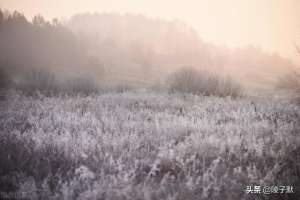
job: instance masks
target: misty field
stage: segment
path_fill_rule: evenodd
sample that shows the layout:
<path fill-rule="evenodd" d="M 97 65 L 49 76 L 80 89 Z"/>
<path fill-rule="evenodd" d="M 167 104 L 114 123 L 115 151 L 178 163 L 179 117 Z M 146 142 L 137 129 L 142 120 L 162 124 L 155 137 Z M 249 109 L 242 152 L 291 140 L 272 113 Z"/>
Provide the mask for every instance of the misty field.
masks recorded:
<path fill-rule="evenodd" d="M 1 96 L 0 107 L 0 160 L 0 184 L 1 192 L 13 192 L 29 199 L 200 199 L 269 199 L 296 199 L 297 194 L 281 194 L 265 196 L 258 194 L 246 194 L 245 190 L 247 185 L 292 185 L 296 193 L 300 185 L 300 122 L 300 108 L 283 99 L 256 97 L 231 98 L 209 97 L 162 92 L 134 91 L 119 93 L 114 92 L 103 94 L 86 96 L 80 95 L 47 97 L 41 94 L 34 96 L 26 96 L 13 90 Z"/>

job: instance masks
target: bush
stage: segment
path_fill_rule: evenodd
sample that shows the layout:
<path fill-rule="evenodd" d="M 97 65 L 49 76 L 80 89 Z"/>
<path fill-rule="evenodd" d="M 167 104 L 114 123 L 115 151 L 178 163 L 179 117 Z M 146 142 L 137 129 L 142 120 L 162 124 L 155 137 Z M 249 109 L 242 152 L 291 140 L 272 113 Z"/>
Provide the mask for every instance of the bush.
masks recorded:
<path fill-rule="evenodd" d="M 22 90 L 25 94 L 29 95 L 33 95 L 40 92 L 48 96 L 62 94 L 79 94 L 77 93 L 88 94 L 95 93 L 98 91 L 98 87 L 96 83 L 95 83 L 93 79 L 89 79 L 85 77 L 83 78 L 80 77 L 64 79 L 65 80 L 59 80 L 55 74 L 45 70 L 32 70 L 22 74 L 20 82 L 15 83 L 15 88 Z"/>
<path fill-rule="evenodd" d="M 10 80 L 9 82 L 9 78 L 7 74 L 6 70 L 0 67 L 0 89 L 6 88 L 9 84 Z"/>
<path fill-rule="evenodd" d="M 284 90 L 289 92 L 292 93 L 292 94 L 294 98 L 293 98 L 296 102 L 296 103 L 300 105 L 300 74 L 294 71 L 293 71 L 281 77 L 278 81 L 277 85 L 277 89 Z"/>
<path fill-rule="evenodd" d="M 223 96 L 229 96 L 236 97 L 241 94 L 241 89 L 240 85 L 228 77 L 226 78 L 222 78 L 219 76 L 208 73 L 209 72 L 194 70 L 196 69 L 185 67 L 187 68 L 182 68 L 176 71 L 168 77 L 168 81 L 169 89 L 172 91 L 191 93 L 196 94 L 200 94 L 208 96 L 213 95 L 225 97 Z"/>
<path fill-rule="evenodd" d="M 216 94 L 223 97 L 227 96 L 236 97 L 240 96 L 242 92 L 241 86 L 231 78 L 229 77 L 223 77 L 225 78 L 220 78 L 218 82 L 218 86 Z"/>
<path fill-rule="evenodd" d="M 76 77 L 78 78 L 74 78 L 64 81 L 63 84 L 62 89 L 64 93 L 71 94 L 75 94 L 79 93 L 86 94 L 97 93 L 98 91 L 98 87 L 94 80 L 92 79 L 84 78 Z"/>
<path fill-rule="evenodd" d="M 16 82 L 15 85 L 16 88 L 21 90 L 27 94 L 33 94 L 37 92 L 37 91 L 41 92 L 48 93 L 56 91 L 59 87 L 54 83 L 56 83 L 54 74 L 45 70 L 39 70 L 33 69 L 35 70 L 30 70 L 26 72 L 24 72 L 21 76 L 20 81 Z"/>

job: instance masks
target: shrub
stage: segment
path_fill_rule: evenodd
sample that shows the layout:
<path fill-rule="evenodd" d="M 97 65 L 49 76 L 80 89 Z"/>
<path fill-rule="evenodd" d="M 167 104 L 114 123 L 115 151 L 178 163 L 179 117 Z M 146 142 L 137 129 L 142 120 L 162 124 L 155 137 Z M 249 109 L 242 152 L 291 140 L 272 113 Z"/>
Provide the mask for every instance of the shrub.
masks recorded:
<path fill-rule="evenodd" d="M 292 93 L 293 97 L 293 98 L 296 102 L 296 103 L 300 105 L 300 74 L 294 71 L 292 71 L 287 74 L 281 77 L 278 81 L 277 85 L 277 89 L 284 90 L 289 92 Z"/>
<path fill-rule="evenodd" d="M 45 70 L 31 70 L 26 72 L 21 75 L 21 80 L 15 83 L 15 88 L 22 90 L 25 94 L 29 95 L 33 95 L 40 92 L 48 96 L 62 94 L 79 94 L 77 93 L 88 94 L 95 93 L 98 91 L 98 87 L 96 83 L 95 83 L 93 79 L 89 79 L 85 77 L 82 78 L 80 77 L 64 79 L 65 80 L 59 80 L 55 74 L 49 71 Z"/>
<path fill-rule="evenodd" d="M 242 92 L 241 93 L 242 89 L 241 86 L 235 81 L 231 78 L 229 77 L 219 78 L 219 82 L 217 90 L 217 95 L 224 97 L 227 96 L 236 97 L 240 96 Z"/>
<path fill-rule="evenodd" d="M 93 79 L 83 78 L 78 77 L 76 78 L 72 78 L 63 82 L 62 89 L 64 93 L 71 94 L 75 94 L 79 93 L 86 94 L 97 93 L 98 91 L 98 87 L 94 80 Z"/>
<path fill-rule="evenodd" d="M 183 92 L 196 94 L 200 94 L 208 96 L 211 95 L 222 96 L 231 96 L 236 97 L 241 94 L 241 89 L 240 85 L 230 78 L 229 77 L 225 78 L 203 71 L 199 71 L 192 68 L 186 67 L 187 68 L 182 68 L 176 71 L 168 77 L 168 86 L 171 91 Z"/>
<path fill-rule="evenodd" d="M 0 89 L 6 88 L 9 84 L 10 80 L 9 82 L 9 79 L 8 75 L 5 69 L 1 67 L 0 68 Z"/>
<path fill-rule="evenodd" d="M 40 70 L 34 69 L 33 69 L 23 73 L 22 74 L 19 81 L 14 83 L 16 88 L 21 90 L 26 93 L 26 94 L 31 95 L 35 94 L 37 91 L 45 93 L 50 93 L 50 91 L 52 92 L 57 91 L 58 87 L 55 83 L 56 83 L 54 74 L 48 71 L 39 69 Z"/>

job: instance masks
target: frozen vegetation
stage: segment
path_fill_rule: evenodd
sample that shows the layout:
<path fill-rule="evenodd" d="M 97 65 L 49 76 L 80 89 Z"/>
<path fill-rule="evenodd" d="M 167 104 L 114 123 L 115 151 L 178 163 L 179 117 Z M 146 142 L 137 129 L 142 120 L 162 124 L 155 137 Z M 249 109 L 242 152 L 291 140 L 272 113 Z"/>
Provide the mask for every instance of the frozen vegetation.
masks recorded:
<path fill-rule="evenodd" d="M 46 97 L 40 94 L 33 96 L 27 96 L 12 90 L 1 96 L 0 105 L 0 187 L 2 191 L 13 191 L 31 199 L 126 199 L 130 200 L 145 199 L 229 199 L 267 199 L 261 195 L 257 194 L 248 195 L 245 191 L 247 185 L 292 185 L 295 190 L 300 187 L 300 109 L 285 99 L 253 97 L 225 98 L 161 92 L 135 91 L 84 96 L 84 95 Z M 272 199 L 297 199 L 296 195 L 292 196 L 286 195 L 275 195 Z"/>

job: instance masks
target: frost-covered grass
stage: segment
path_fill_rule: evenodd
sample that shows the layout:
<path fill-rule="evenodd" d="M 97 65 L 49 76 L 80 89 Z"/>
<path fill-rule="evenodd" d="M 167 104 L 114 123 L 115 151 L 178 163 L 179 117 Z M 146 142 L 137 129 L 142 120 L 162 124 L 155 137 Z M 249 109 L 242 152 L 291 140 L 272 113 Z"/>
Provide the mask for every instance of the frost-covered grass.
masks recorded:
<path fill-rule="evenodd" d="M 10 91 L 0 101 L 0 191 L 8 191 L 21 192 L 31 199 L 126 199 L 130 200 L 145 199 L 255 199 L 264 199 L 263 195 L 247 195 L 245 191 L 246 185 L 293 185 L 295 190 L 300 188 L 300 109 L 286 100 L 279 99 L 246 97 L 236 99 L 150 92 L 136 92 L 114 93 L 90 96 L 76 96 L 46 97 L 42 95 L 31 97 L 23 95 L 18 92 Z M 273 199 L 295 199 L 296 195 L 276 195 Z"/>

